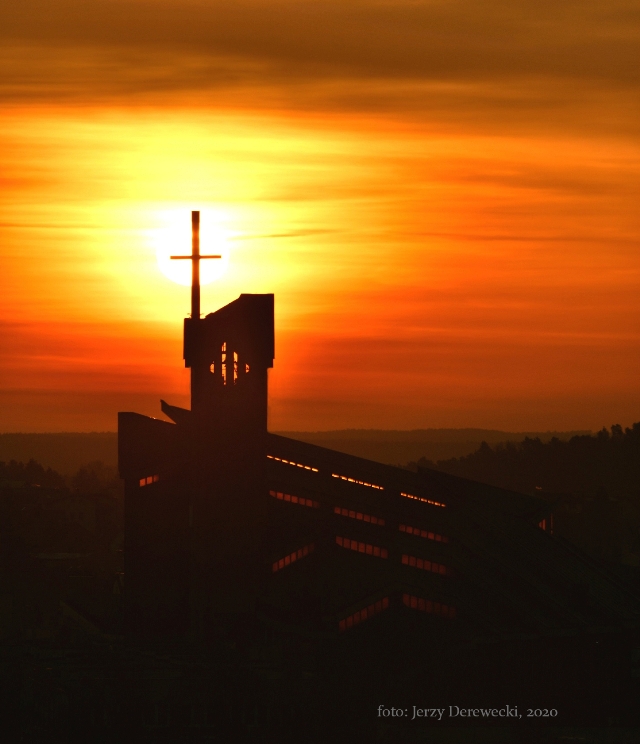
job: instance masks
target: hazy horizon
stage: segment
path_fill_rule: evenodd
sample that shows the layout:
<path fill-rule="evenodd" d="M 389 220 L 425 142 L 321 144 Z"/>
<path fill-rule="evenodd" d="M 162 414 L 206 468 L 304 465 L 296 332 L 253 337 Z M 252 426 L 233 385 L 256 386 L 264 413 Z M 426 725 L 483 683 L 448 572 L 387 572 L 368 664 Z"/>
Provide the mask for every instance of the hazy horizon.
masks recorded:
<path fill-rule="evenodd" d="M 421 432 L 481 432 L 516 435 L 545 434 L 553 435 L 558 434 L 592 434 L 595 430 L 570 430 L 560 431 L 551 429 L 536 431 L 508 431 L 497 429 L 487 429 L 480 427 L 461 427 L 457 428 L 447 427 L 427 427 L 425 428 L 403 429 L 363 428 L 324 429 L 312 430 L 272 430 L 268 430 L 278 434 L 291 433 L 329 434 L 356 432 L 414 433 Z M 89 430 L 85 431 L 77 430 L 26 431 L 1 431 L 0 436 L 17 434 L 28 435 L 39 435 L 92 434 L 98 435 L 105 434 L 117 434 L 117 430 Z"/>
<path fill-rule="evenodd" d="M 318 432 L 279 431 L 275 433 L 375 461 L 403 465 L 424 457 L 433 461 L 463 456 L 476 450 L 484 440 L 493 446 L 500 443 L 522 441 L 525 436 L 538 437 L 545 442 L 555 436 L 565 440 L 574 435 L 587 432 L 507 432 L 478 429 L 457 429 L 399 431 L 387 430 L 357 430 L 356 429 Z M 101 461 L 114 469 L 117 465 L 117 432 L 52 432 L 48 433 L 6 432 L 0 434 L 0 461 L 18 460 L 23 462 L 33 459 L 66 475 L 71 475 L 79 468 L 95 461 Z"/>

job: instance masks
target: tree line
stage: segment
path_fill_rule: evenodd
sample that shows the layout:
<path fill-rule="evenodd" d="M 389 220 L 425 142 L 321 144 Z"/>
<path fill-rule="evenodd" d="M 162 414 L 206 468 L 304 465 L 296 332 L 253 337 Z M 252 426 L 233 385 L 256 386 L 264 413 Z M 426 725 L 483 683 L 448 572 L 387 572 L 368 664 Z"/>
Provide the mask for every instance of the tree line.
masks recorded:
<path fill-rule="evenodd" d="M 526 438 L 519 443 L 508 442 L 491 446 L 484 441 L 475 452 L 466 456 L 433 462 L 424 458 L 409 464 L 409 468 L 427 467 L 507 489 L 525 493 L 568 494 L 580 494 L 591 497 L 638 500 L 640 496 L 640 422 L 624 429 L 618 423 L 595 434 L 575 436 L 565 441 L 555 438 L 544 444 L 539 438 Z"/>
<path fill-rule="evenodd" d="M 87 495 L 109 492 L 116 496 L 123 489 L 116 468 L 105 464 L 101 461 L 92 462 L 80 467 L 72 476 L 66 476 L 49 467 L 46 468 L 33 458 L 26 462 L 11 460 L 7 462 L 0 461 L 0 487 L 13 488 L 24 486 L 32 486 L 57 490 L 68 490 L 72 492 Z"/>

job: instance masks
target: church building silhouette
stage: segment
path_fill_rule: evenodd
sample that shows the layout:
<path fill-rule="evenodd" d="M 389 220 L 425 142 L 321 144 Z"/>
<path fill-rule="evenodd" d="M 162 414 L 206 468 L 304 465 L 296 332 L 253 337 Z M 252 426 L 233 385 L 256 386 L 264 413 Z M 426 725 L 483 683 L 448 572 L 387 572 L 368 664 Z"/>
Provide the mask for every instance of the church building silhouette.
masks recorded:
<path fill-rule="evenodd" d="M 168 422 L 131 412 L 119 413 L 119 468 L 125 483 L 125 630 L 131 637 L 186 637 L 204 646 L 243 618 L 278 633 L 344 648 L 368 635 L 395 643 L 408 638 L 437 647 L 468 648 L 515 639 L 542 639 L 543 645 L 596 633 L 620 631 L 636 625 L 640 608 L 636 594 L 612 573 L 551 534 L 551 505 L 546 501 L 426 469 L 414 473 L 270 433 L 267 428 L 268 372 L 275 360 L 273 294 L 243 294 L 234 301 L 201 319 L 198 296 L 184 325 L 184 360 L 191 373 L 191 410 L 160 403 Z M 194 287 L 198 262 L 197 216 L 194 212 Z"/>

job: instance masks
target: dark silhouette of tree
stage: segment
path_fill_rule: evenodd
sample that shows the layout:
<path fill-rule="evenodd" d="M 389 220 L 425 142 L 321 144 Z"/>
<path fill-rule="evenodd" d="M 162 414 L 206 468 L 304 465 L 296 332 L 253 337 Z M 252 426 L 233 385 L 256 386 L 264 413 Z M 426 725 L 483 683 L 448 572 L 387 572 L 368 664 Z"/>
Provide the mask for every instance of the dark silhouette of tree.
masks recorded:
<path fill-rule="evenodd" d="M 624 429 L 618 424 L 612 426 L 610 431 L 604 428 L 594 436 L 575 436 L 566 442 L 555 438 L 544 444 L 540 439 L 525 438 L 521 443 L 510 442 L 492 447 L 485 442 L 474 452 L 467 456 L 431 463 L 423 458 L 412 465 L 435 468 L 450 473 L 509 489 L 527 493 L 580 493 L 594 498 L 600 488 L 605 488 L 609 498 L 640 500 L 640 423 L 635 423 L 632 427 Z"/>
<path fill-rule="evenodd" d="M 612 561 L 620 561 L 640 566 L 640 423 L 624 429 L 617 423 L 608 430 L 604 428 L 593 436 L 583 435 L 564 441 L 554 438 L 544 444 L 539 438 L 526 438 L 520 443 L 509 442 L 492 447 L 485 442 L 474 452 L 466 456 L 432 463 L 423 458 L 409 467 L 428 467 L 514 491 L 538 495 L 554 504 L 555 531 L 594 555 Z"/>
<path fill-rule="evenodd" d="M 42 465 L 31 458 L 27 463 L 19 462 L 12 460 L 8 463 L 0 462 L 0 483 L 37 486 L 48 488 L 64 488 L 66 484 L 65 478 L 57 472 L 49 468 L 45 469 Z"/>
<path fill-rule="evenodd" d="M 74 491 L 81 494 L 90 495 L 115 491 L 120 490 L 120 481 L 116 469 L 110 466 L 105 465 L 102 461 L 94 461 L 80 468 L 71 479 L 71 486 Z"/>

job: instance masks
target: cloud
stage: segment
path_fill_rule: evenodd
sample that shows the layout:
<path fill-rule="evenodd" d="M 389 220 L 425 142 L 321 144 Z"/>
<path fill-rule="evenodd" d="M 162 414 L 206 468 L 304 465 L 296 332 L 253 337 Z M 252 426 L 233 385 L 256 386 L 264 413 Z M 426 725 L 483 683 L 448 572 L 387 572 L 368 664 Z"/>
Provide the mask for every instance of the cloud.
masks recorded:
<path fill-rule="evenodd" d="M 1 24 L 4 41 L 142 50 L 174 54 L 251 60 L 294 77 L 312 74 L 394 76 L 439 79 L 517 73 L 590 75 L 623 81 L 638 81 L 636 59 L 640 14 L 632 3 L 595 1 L 562 3 L 489 1 L 480 4 L 466 0 L 455 2 L 374 2 L 370 1 L 278 2 L 130 2 L 63 0 L 54 4 L 46 0 L 30 0 L 5 7 Z"/>
<path fill-rule="evenodd" d="M 438 411 L 440 425 L 596 427 L 622 417 L 637 398 L 638 215 L 640 10 L 629 0 L 385 2 L 380 0 L 242 1 L 25 0 L 0 6 L 0 106 L 4 101 L 0 159 L 3 165 L 0 311 L 5 352 L 0 353 L 5 427 L 62 426 L 65 400 L 71 427 L 112 428 L 109 405 L 157 414 L 157 397 L 186 395 L 188 376 L 180 363 L 179 320 L 188 296 L 159 278 L 144 235 L 164 208 L 202 203 L 220 206 L 238 236 L 228 280 L 210 296 L 222 305 L 238 291 L 277 291 L 278 357 L 272 376 L 274 421 L 281 428 L 434 424 L 430 411 Z M 163 319 L 160 330 L 128 325 L 136 319 Z"/>
<path fill-rule="evenodd" d="M 596 126 L 637 128 L 639 71 L 640 13 L 634 3 L 600 0 L 561 3 L 490 0 L 486 2 L 377 2 L 373 0 L 306 2 L 189 2 L 165 0 L 141 2 L 60 0 L 30 0 L 3 5 L 0 15 L 3 78 L 0 91 L 5 100 L 118 100 L 130 103 L 189 100 L 213 107 L 243 106 L 428 113 L 435 119 L 460 118 L 464 125 L 503 121 L 508 125 L 531 117 L 542 127 L 546 116 L 561 124 L 584 125 L 594 116 Z"/>

